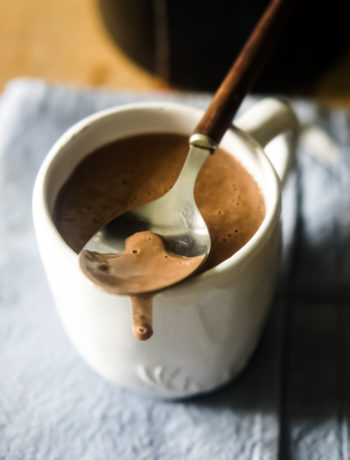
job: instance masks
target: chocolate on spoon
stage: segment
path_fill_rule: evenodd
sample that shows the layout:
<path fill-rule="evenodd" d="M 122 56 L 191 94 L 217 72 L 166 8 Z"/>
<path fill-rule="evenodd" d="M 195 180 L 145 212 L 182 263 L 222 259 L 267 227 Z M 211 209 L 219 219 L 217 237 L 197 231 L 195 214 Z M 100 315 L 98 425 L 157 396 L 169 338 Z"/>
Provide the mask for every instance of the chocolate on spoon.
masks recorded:
<path fill-rule="evenodd" d="M 173 253 L 167 250 L 165 241 L 159 236 L 151 232 L 141 232 L 128 237 L 126 241 L 125 250 L 121 253 L 102 254 L 85 250 L 80 255 L 80 266 L 83 272 L 95 285 L 112 294 L 130 294 L 132 306 L 132 316 L 134 327 L 134 334 L 138 339 L 143 340 L 150 338 L 153 332 L 152 327 L 152 299 L 155 293 L 165 285 L 174 284 L 186 278 L 194 272 L 202 263 L 204 256 L 186 257 Z"/>
<path fill-rule="evenodd" d="M 185 257 L 167 250 L 165 241 L 158 235 L 147 231 L 137 233 L 127 238 L 124 252 L 104 254 L 85 250 L 80 253 L 80 266 L 84 274 L 99 287 L 110 293 L 122 295 L 147 293 L 157 291 L 170 284 L 174 284 L 186 278 L 200 266 L 205 256 Z"/>

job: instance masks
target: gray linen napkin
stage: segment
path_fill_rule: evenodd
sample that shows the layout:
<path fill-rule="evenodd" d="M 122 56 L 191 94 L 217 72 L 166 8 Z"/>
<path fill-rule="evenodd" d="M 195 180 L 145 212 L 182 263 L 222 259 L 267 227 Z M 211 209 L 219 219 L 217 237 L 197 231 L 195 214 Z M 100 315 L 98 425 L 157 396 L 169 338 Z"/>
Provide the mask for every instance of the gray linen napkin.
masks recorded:
<path fill-rule="evenodd" d="M 215 393 L 183 401 L 166 402 L 144 397 L 106 382 L 87 367 L 68 341 L 56 313 L 39 258 L 34 237 L 31 216 L 31 196 L 34 179 L 43 158 L 59 135 L 80 118 L 106 107 L 141 100 L 174 100 L 205 108 L 210 96 L 184 93 L 111 93 L 99 91 L 84 91 L 49 85 L 37 80 L 15 80 L 8 85 L 0 101 L 0 352 L 0 459 L 12 460 L 17 459 L 175 459 L 349 459 L 348 443 L 349 385 L 350 316 L 348 312 L 350 268 L 350 168 L 348 120 L 343 112 L 322 111 L 312 103 L 296 102 L 295 106 L 306 127 L 299 152 L 297 184 L 291 179 L 285 194 L 284 217 L 285 255 L 278 292 L 258 348 L 248 367 L 235 382 Z M 296 230 L 295 244 L 290 244 Z M 294 190 L 299 198 L 296 205 Z M 255 101 L 250 98 L 245 106 Z"/>

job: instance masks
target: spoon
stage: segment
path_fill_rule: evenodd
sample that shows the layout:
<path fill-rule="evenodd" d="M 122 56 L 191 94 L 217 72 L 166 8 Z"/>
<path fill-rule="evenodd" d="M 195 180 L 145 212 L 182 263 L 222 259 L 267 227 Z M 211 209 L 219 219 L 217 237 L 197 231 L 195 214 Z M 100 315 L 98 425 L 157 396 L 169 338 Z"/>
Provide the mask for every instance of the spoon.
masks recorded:
<path fill-rule="evenodd" d="M 259 74 L 282 28 L 282 24 L 288 13 L 293 0 L 272 0 L 257 24 L 241 52 L 215 94 L 210 104 L 195 129 L 189 140 L 189 152 L 182 170 L 174 186 L 161 198 L 127 212 L 115 218 L 94 234 L 84 246 L 79 255 L 79 263 L 83 270 L 92 254 L 112 254 L 124 252 L 125 240 L 132 235 L 139 232 L 150 231 L 161 236 L 164 240 L 168 250 L 177 255 L 188 257 L 201 256 L 201 265 L 210 252 L 211 241 L 207 227 L 195 203 L 193 191 L 197 176 L 206 158 L 213 153 L 228 128 L 242 101 Z M 164 288 L 180 280 L 175 279 L 160 288 Z"/>

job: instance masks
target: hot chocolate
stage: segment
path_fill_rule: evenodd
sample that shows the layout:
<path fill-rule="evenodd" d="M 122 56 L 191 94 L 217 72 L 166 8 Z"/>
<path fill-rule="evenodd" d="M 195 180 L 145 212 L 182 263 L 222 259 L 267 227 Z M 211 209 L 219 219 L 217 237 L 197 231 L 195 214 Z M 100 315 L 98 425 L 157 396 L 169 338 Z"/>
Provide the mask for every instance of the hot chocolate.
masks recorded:
<path fill-rule="evenodd" d="M 90 237 L 100 228 L 115 217 L 133 208 L 158 198 L 168 191 L 174 183 L 188 154 L 188 138 L 181 135 L 166 133 L 140 135 L 119 140 L 100 148 L 86 157 L 77 167 L 61 189 L 56 200 L 53 217 L 56 227 L 69 246 L 78 253 Z M 220 148 L 206 160 L 198 176 L 194 192 L 196 203 L 208 227 L 211 238 L 211 252 L 200 270 L 206 270 L 220 263 L 235 253 L 252 237 L 259 227 L 265 215 L 264 199 L 256 182 L 235 158 Z"/>
<path fill-rule="evenodd" d="M 192 274 L 200 265 L 204 259 L 205 255 L 194 257 L 184 257 L 167 250 L 166 243 L 160 236 L 149 231 L 136 233 L 125 240 L 125 250 L 121 253 L 102 254 L 85 250 L 81 251 L 79 257 L 80 266 L 84 274 L 96 285 L 113 294 L 126 294 L 131 295 L 134 333 L 138 339 L 144 340 L 152 336 L 152 298 L 154 293 L 165 286 L 175 284 Z"/>

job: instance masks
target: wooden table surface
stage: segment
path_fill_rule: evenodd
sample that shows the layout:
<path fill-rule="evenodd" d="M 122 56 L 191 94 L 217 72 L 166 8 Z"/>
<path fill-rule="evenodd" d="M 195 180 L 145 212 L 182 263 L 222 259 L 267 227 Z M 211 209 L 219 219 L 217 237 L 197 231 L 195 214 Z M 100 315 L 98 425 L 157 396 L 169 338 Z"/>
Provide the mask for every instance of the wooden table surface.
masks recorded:
<path fill-rule="evenodd" d="M 111 89 L 145 90 L 170 89 L 165 82 L 143 70 L 124 55 L 112 42 L 102 26 L 94 0 L 0 0 L 0 54 L 2 61 L 0 68 L 0 90 L 2 90 L 7 81 L 16 77 L 40 77 L 52 82 L 72 84 L 79 87 L 100 86 Z M 314 97 L 323 104 L 330 107 L 342 107 L 350 110 L 350 54 L 334 68 L 308 96 Z"/>

